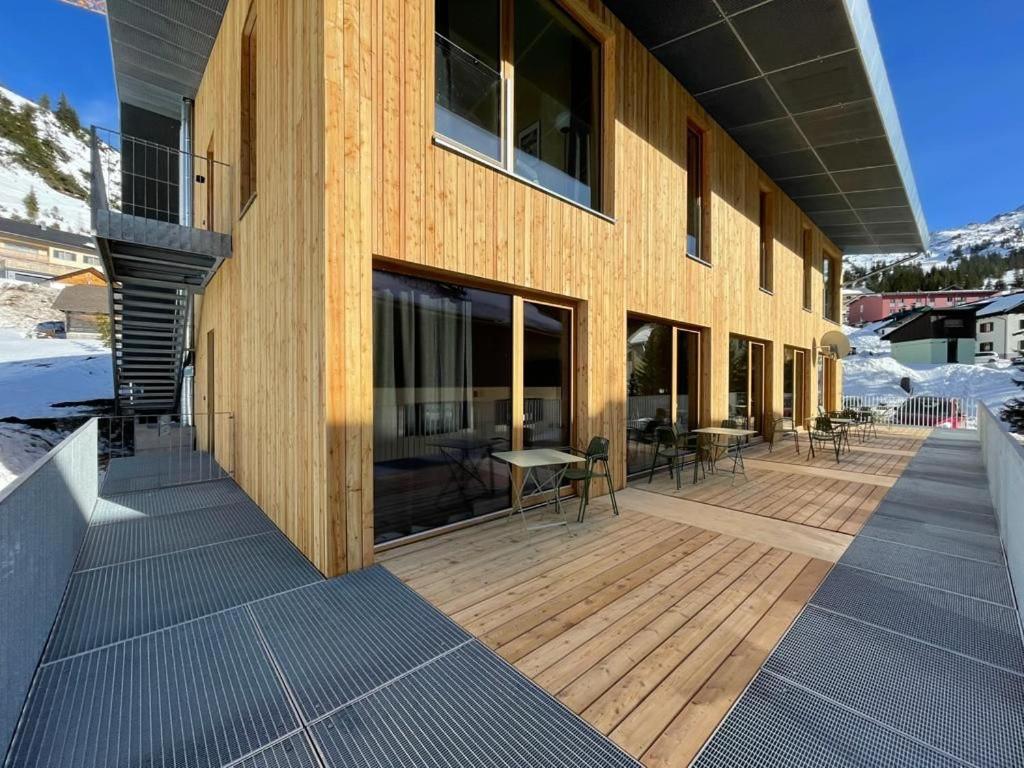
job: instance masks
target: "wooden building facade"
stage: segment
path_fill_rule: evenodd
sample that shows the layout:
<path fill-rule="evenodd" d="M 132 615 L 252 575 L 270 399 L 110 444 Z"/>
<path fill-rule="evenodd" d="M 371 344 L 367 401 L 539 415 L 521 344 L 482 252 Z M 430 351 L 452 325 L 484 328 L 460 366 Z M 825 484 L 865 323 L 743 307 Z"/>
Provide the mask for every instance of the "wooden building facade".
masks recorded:
<path fill-rule="evenodd" d="M 613 13 L 596 0 L 558 0 L 557 7 L 594 46 L 594 122 L 589 132 L 590 204 L 550 190 L 506 160 L 490 161 L 438 131 L 437 66 L 447 63 L 436 35 L 436 0 L 230 0 L 195 99 L 194 151 L 233 164 L 234 184 L 196 189 L 195 208 L 232 233 L 234 250 L 197 304 L 195 410 L 235 413 L 236 479 L 323 573 L 336 574 L 372 564 L 375 546 L 502 508 L 503 490 L 438 523 L 397 526 L 386 536 L 375 516 L 375 489 L 433 457 L 460 472 L 464 461 L 434 439 L 446 430 L 464 437 L 489 418 L 485 439 L 516 448 L 540 439 L 582 445 L 595 434 L 609 437 L 616 485 L 625 485 L 631 441 L 644 443 L 652 419 L 689 427 L 745 416 L 763 432 L 783 413 L 802 419 L 836 402 L 841 385 L 840 365 L 820 355 L 819 339 L 837 326 L 842 253 Z M 493 367 L 436 386 L 462 392 L 473 407 L 449 395 L 435 395 L 436 402 L 409 402 L 408 392 L 393 397 L 406 446 L 384 457 L 380 422 L 384 385 L 381 360 L 398 336 L 383 336 L 388 312 L 402 313 L 379 297 L 411 291 L 474 313 L 474 346 L 500 325 L 501 381 L 483 386 Z M 545 416 L 545 395 L 533 392 L 524 370 L 531 349 L 529 316 L 561 332 L 561 416 Z M 502 157 L 535 150 L 539 140 L 531 127 L 501 134 Z M 699 252 L 688 257 L 688 191 L 701 196 Z M 509 24 L 504 25 L 497 71 L 507 84 L 514 77 Z M 661 356 L 669 372 L 668 386 L 659 386 L 651 362 L 634 371 L 633 357 Z M 689 183 L 688 141 L 700 135 L 700 184 Z M 473 458 L 471 484 L 492 482 Z M 541 421 L 559 433 L 539 437 Z M 744 375 L 747 396 L 734 396 Z M 432 504 L 422 488 L 417 504 Z"/>

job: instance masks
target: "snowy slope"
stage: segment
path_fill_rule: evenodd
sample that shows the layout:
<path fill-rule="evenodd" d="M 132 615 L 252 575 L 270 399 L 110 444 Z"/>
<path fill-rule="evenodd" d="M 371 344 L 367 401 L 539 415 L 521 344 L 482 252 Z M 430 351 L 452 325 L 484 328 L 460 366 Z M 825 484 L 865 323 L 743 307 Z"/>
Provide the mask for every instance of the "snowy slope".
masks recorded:
<path fill-rule="evenodd" d="M 39 205 L 39 215 L 35 222 L 42 225 L 80 234 L 90 234 L 90 211 L 86 200 L 76 198 L 52 188 L 36 173 L 20 164 L 15 158 L 16 146 L 10 139 L 0 135 L 0 217 L 28 219 L 23 200 L 34 189 Z M 33 102 L 0 86 L 0 94 L 14 104 L 15 109 L 29 103 L 35 110 L 33 120 L 38 136 L 51 138 L 67 158 L 58 161 L 58 168 L 74 177 L 87 190 L 89 186 L 90 152 L 88 131 L 84 130 L 79 134 L 68 132 L 51 112 L 38 108 Z M 118 152 L 105 145 L 101 148 L 105 166 L 113 168 L 115 173 L 119 173 Z"/>
<path fill-rule="evenodd" d="M 945 266 L 959 246 L 964 256 L 970 256 L 972 247 L 981 248 L 990 253 L 999 253 L 1004 255 L 1017 248 L 1024 248 L 1024 205 L 1014 210 L 1000 214 L 983 223 L 973 223 L 960 227 L 931 233 L 928 254 L 911 263 L 921 266 L 926 272 L 937 266 Z M 880 255 L 856 255 L 844 256 L 844 265 L 869 267 L 879 262 L 887 264 L 905 258 L 912 254 L 884 254 Z M 1009 272 L 1005 279 L 1012 282 L 1013 273 Z"/>

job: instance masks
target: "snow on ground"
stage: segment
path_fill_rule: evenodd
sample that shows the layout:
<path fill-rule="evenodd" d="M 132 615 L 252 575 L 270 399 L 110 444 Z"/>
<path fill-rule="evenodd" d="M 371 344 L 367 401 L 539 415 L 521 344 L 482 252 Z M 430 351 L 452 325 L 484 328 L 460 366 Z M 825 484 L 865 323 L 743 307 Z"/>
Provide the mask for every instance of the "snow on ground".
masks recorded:
<path fill-rule="evenodd" d="M 71 416 L 84 416 L 93 412 L 85 401 L 111 399 L 113 387 L 110 351 L 98 341 L 27 338 L 22 329 L 0 327 L 0 490 L 63 439 L 70 425 L 53 420 Z M 19 420 L 41 420 L 26 424 Z M 56 403 L 71 403 L 56 408 Z M 3 421 L 12 417 L 16 421 Z"/>
<path fill-rule="evenodd" d="M 884 323 L 875 323 L 859 328 L 848 327 L 844 329 L 857 353 L 843 359 L 843 388 L 845 396 L 865 396 L 906 397 L 906 393 L 899 387 L 901 378 L 906 377 L 910 379 L 914 395 L 937 395 L 956 398 L 962 401 L 979 399 L 996 412 L 1008 398 L 1022 395 L 1022 390 L 1015 385 L 1014 379 L 1021 377 L 1019 371 L 1006 362 L 995 365 L 942 364 L 938 365 L 904 365 L 891 356 L 889 342 L 881 339 L 876 332 Z"/>
<path fill-rule="evenodd" d="M 41 322 L 54 320 L 64 321 L 64 313 L 52 309 L 52 304 L 64 286 L 55 287 L 48 283 L 30 283 L 4 279 L 0 279 L 0 329 L 7 328 L 28 332 Z"/>

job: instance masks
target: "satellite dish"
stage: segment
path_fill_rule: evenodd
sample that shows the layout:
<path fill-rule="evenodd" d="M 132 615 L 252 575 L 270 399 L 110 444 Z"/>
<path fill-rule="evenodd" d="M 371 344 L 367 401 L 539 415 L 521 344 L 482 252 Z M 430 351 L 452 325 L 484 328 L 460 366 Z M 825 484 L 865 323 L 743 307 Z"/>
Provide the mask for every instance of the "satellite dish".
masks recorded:
<path fill-rule="evenodd" d="M 821 339 L 820 346 L 826 348 L 831 348 L 834 355 L 838 358 L 842 358 L 848 356 L 851 351 L 851 345 L 847 336 L 843 333 L 839 331 L 827 331 Z"/>

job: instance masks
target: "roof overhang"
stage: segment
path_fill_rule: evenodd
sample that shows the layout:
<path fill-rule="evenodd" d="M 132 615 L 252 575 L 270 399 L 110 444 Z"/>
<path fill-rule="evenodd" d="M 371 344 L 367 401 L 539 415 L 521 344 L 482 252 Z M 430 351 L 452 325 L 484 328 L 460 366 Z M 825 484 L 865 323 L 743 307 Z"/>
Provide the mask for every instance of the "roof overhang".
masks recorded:
<path fill-rule="evenodd" d="M 180 117 L 182 99 L 195 97 L 226 8 L 227 0 L 107 0 L 108 26 L 119 101 L 176 119 Z"/>
<path fill-rule="evenodd" d="M 604 0 L 630 30 L 829 237 L 845 253 L 917 252 L 927 247 L 928 232 L 867 0 Z"/>

